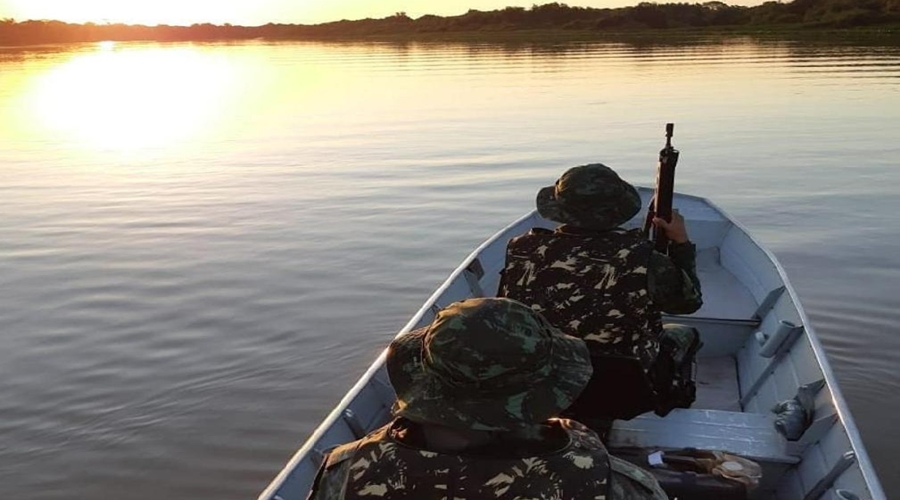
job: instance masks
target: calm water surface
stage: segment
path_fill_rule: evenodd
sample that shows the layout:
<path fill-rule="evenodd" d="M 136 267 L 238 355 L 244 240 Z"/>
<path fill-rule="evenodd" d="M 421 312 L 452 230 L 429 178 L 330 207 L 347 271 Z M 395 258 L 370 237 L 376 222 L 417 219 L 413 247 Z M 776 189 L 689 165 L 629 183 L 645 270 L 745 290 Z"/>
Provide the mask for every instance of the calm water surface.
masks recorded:
<path fill-rule="evenodd" d="M 895 418 L 900 412 L 900 334 L 900 218 L 896 192 L 900 183 L 900 47 L 797 44 L 734 39 L 679 45 L 588 43 L 547 46 L 247 44 L 221 45 L 93 45 L 0 53 L 0 498 L 59 499 L 254 498 L 428 295 L 476 245 L 532 207 L 535 192 L 572 165 L 602 160 L 636 183 L 651 184 L 664 121 L 677 121 L 676 144 L 682 151 L 677 189 L 712 198 L 747 225 L 783 261 L 821 337 L 887 492 L 900 488 L 900 474 L 892 462 L 900 444 Z"/>

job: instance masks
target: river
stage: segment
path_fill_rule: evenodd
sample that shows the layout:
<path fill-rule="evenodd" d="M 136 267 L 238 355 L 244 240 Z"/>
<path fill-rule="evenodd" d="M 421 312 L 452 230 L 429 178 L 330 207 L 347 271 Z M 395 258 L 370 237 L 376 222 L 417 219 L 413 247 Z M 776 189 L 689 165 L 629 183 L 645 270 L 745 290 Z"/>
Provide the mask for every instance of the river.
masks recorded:
<path fill-rule="evenodd" d="M 821 337 L 886 492 L 900 488 L 892 454 L 900 448 L 894 420 L 900 412 L 900 334 L 900 204 L 895 192 L 900 184 L 900 45 L 762 41 L 739 37 L 682 42 L 519 44 L 364 43 L 96 44 L 0 50 L 0 498 L 63 499 L 254 498 L 409 318 L 472 248 L 533 207 L 535 193 L 569 167 L 590 162 L 605 162 L 635 184 L 652 184 L 665 121 L 677 122 L 675 144 L 682 151 L 676 189 L 711 198 L 748 227 L 783 263 Z"/>

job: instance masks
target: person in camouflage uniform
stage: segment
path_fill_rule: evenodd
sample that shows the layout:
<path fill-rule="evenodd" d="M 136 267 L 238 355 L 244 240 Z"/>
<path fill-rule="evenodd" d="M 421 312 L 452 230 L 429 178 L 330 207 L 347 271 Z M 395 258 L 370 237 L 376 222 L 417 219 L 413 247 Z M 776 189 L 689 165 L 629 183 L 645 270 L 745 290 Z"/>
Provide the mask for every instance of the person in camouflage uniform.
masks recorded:
<path fill-rule="evenodd" d="M 695 247 L 688 239 L 683 219 L 676 211 L 671 222 L 655 218 L 654 223 L 663 228 L 671 241 L 667 256 L 654 251 L 641 230 L 626 230 L 618 227 L 632 218 L 641 210 L 641 200 L 635 188 L 620 178 L 612 169 L 600 163 L 571 168 L 554 185 L 540 190 L 536 202 L 539 213 L 545 218 L 563 224 L 555 230 L 535 229 L 510 241 L 498 295 L 516 299 L 532 307 L 565 332 L 585 340 L 594 356 L 632 358 L 638 361 L 649 386 L 646 401 L 601 415 L 579 415 L 575 417 L 627 418 L 651 409 L 664 416 L 673 407 L 687 407 L 693 400 L 693 385 L 689 378 L 689 365 L 700 345 L 699 334 L 695 329 L 681 325 L 662 325 L 661 312 L 676 314 L 693 313 L 703 304 L 695 265 Z M 572 410 L 590 408 L 589 399 L 596 398 L 592 384 Z"/>
<path fill-rule="evenodd" d="M 440 312 L 430 326 L 399 336 L 388 349 L 387 370 L 397 395 L 394 420 L 363 439 L 337 447 L 327 455 L 310 492 L 310 500 L 366 499 L 403 500 L 445 500 L 581 499 L 664 500 L 666 496 L 649 472 L 608 455 L 597 434 L 578 422 L 553 418 L 580 394 L 593 373 L 588 351 L 583 341 L 563 334 L 529 307 L 511 299 L 485 298 L 456 302 Z"/>

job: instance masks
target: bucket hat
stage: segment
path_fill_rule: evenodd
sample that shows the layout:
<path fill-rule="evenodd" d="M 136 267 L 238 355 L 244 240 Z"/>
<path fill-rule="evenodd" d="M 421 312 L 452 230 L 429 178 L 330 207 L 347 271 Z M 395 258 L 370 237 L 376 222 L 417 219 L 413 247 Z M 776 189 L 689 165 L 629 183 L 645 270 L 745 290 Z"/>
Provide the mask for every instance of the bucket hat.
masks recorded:
<path fill-rule="evenodd" d="M 557 415 L 577 398 L 591 377 L 592 368 L 588 349 L 583 340 L 563 334 L 538 313 L 520 302 L 505 298 L 480 298 L 457 302 L 440 311 L 430 325 L 397 337 L 388 349 L 387 369 L 398 398 L 395 413 L 415 421 L 473 430 L 512 430 L 540 422 Z"/>
<path fill-rule="evenodd" d="M 541 216 L 550 220 L 587 229 L 606 230 L 617 227 L 635 216 L 641 210 L 641 199 L 636 189 L 631 184 L 621 179 L 611 168 L 598 163 L 574 167 L 565 172 L 554 185 L 541 189 L 537 195 L 536 206 Z"/>

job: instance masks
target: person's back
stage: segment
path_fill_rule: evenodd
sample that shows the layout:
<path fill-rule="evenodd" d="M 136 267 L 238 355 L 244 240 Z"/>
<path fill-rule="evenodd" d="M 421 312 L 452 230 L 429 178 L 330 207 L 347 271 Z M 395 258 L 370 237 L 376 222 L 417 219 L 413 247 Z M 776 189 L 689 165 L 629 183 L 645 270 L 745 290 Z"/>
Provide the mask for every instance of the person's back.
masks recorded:
<path fill-rule="evenodd" d="M 395 420 L 358 441 L 338 447 L 329 454 L 321 468 L 310 496 L 311 500 L 377 498 L 388 500 L 556 498 L 663 499 L 667 498 L 651 475 L 625 462 L 609 457 L 597 434 L 577 422 L 553 418 L 581 392 L 590 377 L 591 367 L 587 349 L 582 341 L 562 334 L 524 304 L 509 299 L 476 299 L 453 304 L 440 313 L 432 325 L 397 338 L 388 351 L 387 369 L 398 396 Z"/>
<path fill-rule="evenodd" d="M 584 339 L 592 351 L 602 351 L 607 354 L 636 357 L 649 370 L 658 354 L 658 333 L 662 330 L 661 317 L 648 292 L 648 268 L 652 247 L 639 232 L 614 230 L 599 232 L 585 232 L 573 227 L 564 227 L 557 231 L 536 229 L 523 236 L 512 239 L 507 246 L 507 264 L 499 295 L 519 300 L 540 312 L 553 324 L 568 334 Z"/>
<path fill-rule="evenodd" d="M 557 449 L 547 449 L 547 436 L 536 439 L 514 433 L 503 433 L 476 447 L 463 449 L 454 453 L 432 451 L 421 427 L 410 421 L 401 419 L 386 426 L 362 441 L 338 448 L 330 454 L 326 467 L 343 486 L 343 499 L 374 497 L 395 499 L 437 500 L 449 498 L 482 499 L 510 499 L 543 496 L 550 498 L 595 498 L 607 495 L 610 471 L 605 451 L 596 434 L 574 421 L 558 420 L 545 424 L 544 434 L 556 434 L 551 442 L 561 446 Z"/>
<path fill-rule="evenodd" d="M 693 398 L 691 386 L 681 387 L 684 382 L 677 373 L 699 347 L 699 336 L 693 328 L 662 324 L 660 312 L 691 313 L 703 304 L 694 266 L 695 250 L 688 240 L 683 221 L 677 213 L 671 223 L 655 221 L 665 227 L 673 242 L 668 256 L 655 252 L 640 230 L 623 230 L 619 226 L 640 212 L 641 204 L 637 191 L 606 166 L 595 164 L 569 169 L 554 186 L 540 190 L 537 201 L 538 210 L 545 218 L 563 223 L 556 231 L 536 229 L 509 242 L 498 295 L 516 299 L 541 312 L 552 323 L 567 333 L 585 339 L 597 364 L 601 362 L 606 370 L 600 375 L 606 379 L 617 370 L 623 383 L 611 388 L 593 383 L 573 408 L 577 417 L 627 418 L 651 409 L 663 415 L 673 407 L 689 405 Z M 659 356 L 661 343 L 665 355 Z"/>

